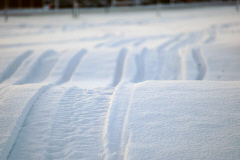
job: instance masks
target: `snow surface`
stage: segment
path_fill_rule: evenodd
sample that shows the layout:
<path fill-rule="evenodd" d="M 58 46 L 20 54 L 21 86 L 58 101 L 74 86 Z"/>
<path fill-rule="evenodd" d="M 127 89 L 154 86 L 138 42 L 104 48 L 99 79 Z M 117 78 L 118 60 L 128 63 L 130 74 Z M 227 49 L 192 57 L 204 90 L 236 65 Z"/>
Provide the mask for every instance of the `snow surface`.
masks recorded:
<path fill-rule="evenodd" d="M 239 159 L 240 155 L 239 128 L 240 117 L 239 116 L 240 112 L 239 108 L 240 100 L 239 82 L 195 82 L 193 81 L 185 82 L 148 81 L 141 83 L 124 83 L 118 86 L 114 93 L 112 102 L 108 114 L 106 136 L 106 159 Z"/>
<path fill-rule="evenodd" d="M 101 13 L 81 14 L 79 19 L 73 19 L 68 15 L 29 16 L 21 17 L 11 17 L 7 23 L 3 23 L 3 17 L 0 17 L 0 82 L 0 159 L 109 159 L 113 160 L 118 159 L 240 159 L 240 145 L 239 140 L 240 118 L 240 20 L 239 15 L 234 6 L 223 6 L 219 7 L 190 8 L 171 10 L 162 10 L 160 16 L 156 16 L 156 11 L 149 10 L 129 12 L 117 12 Z"/>
<path fill-rule="evenodd" d="M 102 153 L 104 148 L 103 145 L 104 128 L 111 96 L 115 88 L 105 88 L 90 90 L 92 89 L 83 89 L 76 87 L 62 87 L 54 86 L 43 93 L 36 103 L 35 102 L 24 123 L 16 141 L 13 149 L 9 155 L 8 159 L 87 159 L 101 159 L 100 153 Z"/>
<path fill-rule="evenodd" d="M 41 93 L 45 91 L 47 86 L 37 85 L 26 85 L 22 86 L 19 85 L 15 86 L 1 86 L 0 95 L 1 99 L 0 107 L 1 111 L 0 120 L 0 129 L 1 127 L 0 134 L 0 159 L 6 159 L 14 143 L 17 136 L 26 117 L 33 104 L 41 94 Z"/>

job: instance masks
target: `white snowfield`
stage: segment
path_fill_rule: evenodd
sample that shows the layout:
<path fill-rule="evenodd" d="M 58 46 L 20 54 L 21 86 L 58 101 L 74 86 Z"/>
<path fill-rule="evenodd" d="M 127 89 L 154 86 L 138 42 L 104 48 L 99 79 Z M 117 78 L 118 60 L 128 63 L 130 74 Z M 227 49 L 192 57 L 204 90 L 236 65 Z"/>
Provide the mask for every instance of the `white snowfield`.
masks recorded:
<path fill-rule="evenodd" d="M 1 16 L 0 31 L 0 160 L 6 160 L 79 159 L 104 159 L 109 160 L 134 159 L 224 159 L 240 159 L 240 13 L 236 11 L 234 6 L 217 6 L 191 9 L 163 10 L 160 16 L 156 16 L 156 11 L 114 12 L 104 13 L 82 14 L 76 20 L 67 15 L 32 16 L 24 17 L 11 17 L 5 24 Z"/>

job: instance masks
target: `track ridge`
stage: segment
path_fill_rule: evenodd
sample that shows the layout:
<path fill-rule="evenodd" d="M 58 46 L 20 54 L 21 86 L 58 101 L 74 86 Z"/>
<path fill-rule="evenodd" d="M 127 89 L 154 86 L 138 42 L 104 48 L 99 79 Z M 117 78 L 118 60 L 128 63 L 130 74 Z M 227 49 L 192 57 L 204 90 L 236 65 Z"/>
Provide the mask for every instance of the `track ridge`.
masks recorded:
<path fill-rule="evenodd" d="M 185 78 L 186 74 L 186 58 L 187 50 L 189 50 L 185 47 L 186 48 L 182 48 L 178 50 L 178 54 L 180 58 L 180 66 L 178 80 L 186 80 L 186 76 Z"/>
<path fill-rule="evenodd" d="M 204 41 L 205 45 L 206 44 L 216 41 L 217 35 L 216 25 L 214 25 L 210 27 L 207 31 L 208 37 L 206 37 L 206 39 Z"/>
<path fill-rule="evenodd" d="M 124 65 L 127 52 L 127 49 L 125 48 L 123 48 L 120 52 L 117 59 L 114 76 L 113 81 L 112 87 L 113 86 L 117 86 L 120 81 L 121 81 L 123 69 Z"/>
<path fill-rule="evenodd" d="M 144 79 L 144 73 L 145 75 L 144 70 L 145 66 L 144 61 L 144 57 L 146 53 L 147 49 L 145 48 L 143 48 L 140 53 L 135 55 L 135 58 L 136 72 L 134 77 L 134 81 L 132 81 L 136 83 L 138 82 L 142 82 Z"/>
<path fill-rule="evenodd" d="M 158 47 L 159 52 L 161 50 L 165 50 L 174 43 L 175 43 L 180 39 L 182 38 L 183 34 L 177 34 L 179 35 L 175 36 L 166 42 L 162 44 L 159 46 Z"/>
<path fill-rule="evenodd" d="M 135 90 L 134 86 L 133 89 L 131 91 L 131 95 L 129 100 L 128 103 L 124 118 L 122 130 L 121 135 L 121 148 L 120 155 L 122 155 L 124 156 L 119 159 L 126 159 L 126 155 L 128 147 L 129 141 L 129 135 L 127 126 L 129 114 L 132 100 Z"/>
<path fill-rule="evenodd" d="M 26 51 L 20 55 L 16 58 L 15 59 L 12 63 L 8 65 L 8 66 L 2 74 L 2 76 L 0 78 L 0 83 L 1 83 L 12 76 L 17 70 L 23 61 L 30 56 L 33 52 L 32 50 L 27 50 L 29 51 Z"/>
<path fill-rule="evenodd" d="M 57 54 L 55 51 L 51 50 L 48 50 L 42 53 L 40 51 L 40 53 L 38 52 L 34 54 L 34 53 L 29 57 L 19 66 L 17 71 L 10 77 L 8 81 L 3 82 L 3 83 L 10 84 L 16 84 L 14 85 L 21 84 L 30 83 L 34 82 L 34 77 L 36 81 L 36 77 L 42 75 L 38 75 L 39 67 L 39 66 L 46 67 L 51 67 L 50 69 L 44 70 L 49 73 L 52 67 L 53 66 L 49 66 L 41 65 L 42 60 L 49 57 L 49 56 L 57 56 Z M 39 77 L 42 79 L 46 78 L 47 74 L 45 73 L 46 74 L 42 76 L 44 77 Z M 37 75 L 37 76 L 33 76 L 34 74 Z M 55 60 L 56 57 L 54 57 Z M 55 63 L 54 60 L 53 63 Z"/>
<path fill-rule="evenodd" d="M 77 67 L 81 61 L 83 57 L 87 52 L 88 51 L 84 49 L 80 51 L 79 50 L 77 54 L 74 54 L 76 55 L 72 57 L 67 65 L 67 66 L 61 80 L 56 83 L 59 84 L 69 81 L 69 80 L 72 76 Z"/>
<path fill-rule="evenodd" d="M 200 49 L 198 48 L 194 48 L 192 49 L 192 53 L 193 59 L 194 59 L 197 66 L 198 72 L 198 76 L 197 74 L 196 80 L 203 80 L 206 74 L 207 68 L 205 57 L 203 55 Z"/>
<path fill-rule="evenodd" d="M 12 131 L 11 137 L 8 138 L 10 142 L 8 142 L 8 146 L 11 146 L 8 151 L 6 151 L 7 155 L 8 158 L 15 145 L 16 139 L 17 139 L 23 125 L 31 110 L 33 106 L 38 100 L 45 91 L 52 87 L 52 84 L 47 84 L 49 85 L 44 85 L 38 88 L 38 90 L 33 94 L 31 98 L 29 98 L 28 102 L 26 104 L 22 109 L 20 114 L 16 120 L 16 124 L 14 124 L 14 128 L 13 126 L 11 133 Z M 18 87 L 21 88 L 23 89 L 23 87 L 21 86 Z M 11 87 L 10 85 L 9 87 Z M 8 149 L 4 149 L 6 150 Z"/>
<path fill-rule="evenodd" d="M 174 42 L 170 44 L 164 49 L 168 51 L 170 50 L 174 50 L 179 49 L 179 48 L 184 46 L 188 43 L 189 37 L 191 35 L 187 34 L 184 34 L 178 37 L 176 37 L 175 41 L 172 41 Z"/>
<path fill-rule="evenodd" d="M 116 88 L 113 94 L 112 98 L 108 112 L 106 123 L 104 141 L 104 159 L 108 160 L 117 159 L 121 159 L 125 156 L 123 152 L 125 151 L 128 140 L 128 134 L 125 134 L 126 130 L 127 130 L 126 125 L 128 117 L 128 114 L 130 106 L 131 98 L 134 91 L 134 83 L 124 82 L 119 85 Z"/>
<path fill-rule="evenodd" d="M 70 141 L 70 134 L 74 131 L 73 127 L 74 125 L 72 124 L 70 119 L 65 119 L 62 113 L 65 113 L 65 116 L 67 116 L 71 117 L 74 113 L 69 110 L 70 109 L 77 108 L 76 107 L 77 101 L 74 102 L 73 100 L 76 100 L 79 96 L 81 92 L 75 92 L 79 89 L 76 87 L 71 87 L 64 92 L 59 100 L 59 103 L 57 104 L 58 108 L 56 108 L 56 112 L 54 116 L 52 118 L 51 128 L 48 146 L 46 149 L 47 149 L 47 157 L 51 159 L 54 159 L 65 158 L 71 153 L 66 150 L 65 152 L 65 149 L 69 147 L 66 146 L 74 140 L 72 138 Z M 61 137 L 68 137 L 70 142 L 66 143 L 64 139 Z M 65 126 L 65 132 L 63 132 L 62 124 L 63 125 Z M 65 103 L 64 99 L 68 99 L 67 103 L 66 101 Z M 58 124 L 61 123 L 61 125 Z"/>
<path fill-rule="evenodd" d="M 144 57 L 144 76 L 143 81 L 150 80 L 156 80 L 158 75 L 158 64 L 159 62 L 158 57 L 158 53 L 156 49 L 157 48 L 150 48 L 146 47 Z"/>

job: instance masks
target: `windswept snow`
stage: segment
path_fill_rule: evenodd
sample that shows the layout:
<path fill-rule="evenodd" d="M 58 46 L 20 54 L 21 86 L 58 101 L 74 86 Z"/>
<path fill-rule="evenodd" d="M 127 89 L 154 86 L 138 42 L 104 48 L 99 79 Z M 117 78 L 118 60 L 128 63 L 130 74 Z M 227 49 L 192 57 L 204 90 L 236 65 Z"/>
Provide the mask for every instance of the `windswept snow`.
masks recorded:
<path fill-rule="evenodd" d="M 107 159 L 111 160 L 122 159 L 240 159 L 240 117 L 240 25 L 239 12 L 236 12 L 234 6 L 221 6 L 190 9 L 162 10 L 160 16 L 156 16 L 156 11 L 115 12 L 113 8 L 109 13 L 81 14 L 80 19 L 73 19 L 67 15 L 30 16 L 24 17 L 11 17 L 7 23 L 0 23 L 0 160 L 14 160 L 23 159 Z"/>

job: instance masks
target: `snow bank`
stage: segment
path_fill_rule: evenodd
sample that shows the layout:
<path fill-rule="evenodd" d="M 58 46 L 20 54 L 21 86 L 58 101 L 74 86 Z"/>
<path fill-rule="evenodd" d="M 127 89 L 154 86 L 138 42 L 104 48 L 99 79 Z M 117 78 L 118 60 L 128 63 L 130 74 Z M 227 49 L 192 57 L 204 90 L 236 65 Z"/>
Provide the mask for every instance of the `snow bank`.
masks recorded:
<path fill-rule="evenodd" d="M 118 85 L 115 90 L 113 95 L 111 104 L 109 109 L 107 118 L 107 122 L 105 130 L 106 137 L 105 138 L 105 150 L 104 155 L 105 155 L 104 159 L 121 159 L 121 158 L 118 152 L 121 150 L 122 138 L 122 131 L 124 130 L 124 126 L 127 123 L 125 119 L 128 110 L 129 104 L 132 100 L 133 84 L 129 83 L 121 83 L 121 85 Z"/>
<path fill-rule="evenodd" d="M 67 15 L 31 16 L 11 17 L 7 23 L 0 23 L 0 97 L 0 159 L 30 159 L 149 159 L 240 159 L 239 140 L 239 88 L 240 72 L 239 58 L 240 26 L 239 13 L 231 6 L 223 6 L 189 9 L 167 10 L 161 11 L 161 16 L 156 17 L 156 11 L 107 13 L 89 14 L 81 14 L 81 19 L 73 19 Z M 55 83 L 55 86 L 45 90 L 46 86 L 40 85 L 18 85 L 29 83 Z M 181 80 L 198 80 L 197 82 L 185 81 Z M 162 80 L 180 80 L 167 82 Z M 112 93 L 116 86 L 113 98 Z"/>
<path fill-rule="evenodd" d="M 113 96 L 113 100 L 110 107 L 107 122 L 106 132 L 105 159 L 240 159 L 240 145 L 239 141 L 240 135 L 239 131 L 240 113 L 239 107 L 240 101 L 240 82 L 198 82 L 190 81 L 186 82 L 149 81 L 135 84 L 129 83 L 123 83 L 118 86 Z"/>
<path fill-rule="evenodd" d="M 26 117 L 29 111 L 34 103 L 41 94 L 43 92 L 46 90 L 47 86 L 39 85 L 25 85 L 5 86 L 1 85 L 0 88 L 0 98 L 1 96 L 0 103 L 0 129 L 1 127 L 0 134 L 0 158 L 1 160 L 5 160 L 7 157 L 12 147 Z"/>
<path fill-rule="evenodd" d="M 15 142 L 14 147 L 8 157 L 8 160 L 31 159 L 64 159 L 68 160 L 89 159 L 102 159 L 103 147 L 104 128 L 111 96 L 114 90 L 112 87 L 93 89 L 84 89 L 72 86 L 68 87 L 54 86 L 44 92 L 33 105 L 23 125 Z"/>

